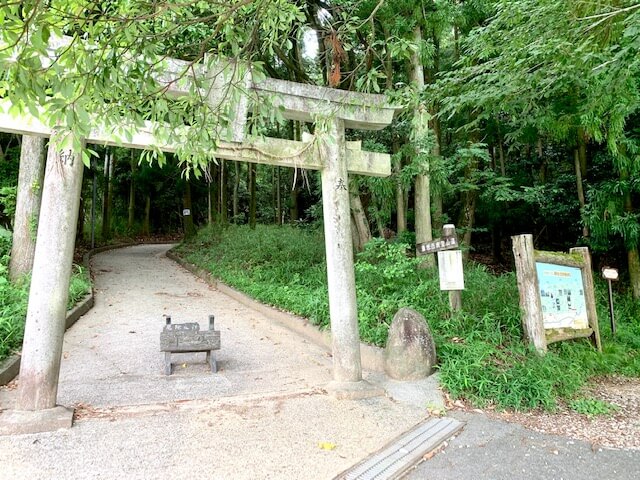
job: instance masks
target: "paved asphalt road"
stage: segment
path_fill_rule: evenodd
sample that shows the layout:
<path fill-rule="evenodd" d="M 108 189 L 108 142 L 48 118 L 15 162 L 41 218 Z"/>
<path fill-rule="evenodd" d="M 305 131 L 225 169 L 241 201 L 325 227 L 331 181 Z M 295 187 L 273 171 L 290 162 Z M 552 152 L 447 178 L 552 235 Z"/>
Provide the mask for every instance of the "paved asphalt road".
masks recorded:
<path fill-rule="evenodd" d="M 466 422 L 465 429 L 442 451 L 431 459 L 424 462 L 407 475 L 407 479 L 461 480 L 513 480 L 518 479 L 539 480 L 640 480 L 640 451 L 604 449 L 593 449 L 589 443 L 570 439 L 566 437 L 536 433 L 519 425 L 490 419 L 481 414 L 456 412 L 449 415 Z"/>

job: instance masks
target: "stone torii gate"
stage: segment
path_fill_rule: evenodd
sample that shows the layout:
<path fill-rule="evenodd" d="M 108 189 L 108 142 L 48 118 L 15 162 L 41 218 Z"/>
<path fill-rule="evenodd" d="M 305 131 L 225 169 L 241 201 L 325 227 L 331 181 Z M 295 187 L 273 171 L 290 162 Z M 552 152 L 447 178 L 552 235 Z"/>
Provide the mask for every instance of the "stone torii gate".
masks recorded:
<path fill-rule="evenodd" d="M 195 76 L 209 77 L 211 81 L 207 97 L 212 106 L 219 106 L 225 101 L 214 94 L 231 81 L 240 81 L 247 92 L 232 103 L 233 120 L 225 136 L 230 141 L 220 141 L 211 152 L 212 157 L 231 160 L 319 170 L 321 174 L 333 361 L 333 383 L 328 387 L 340 397 L 369 396 L 376 391 L 362 379 L 348 185 L 348 173 L 388 177 L 391 171 L 389 155 L 362 151 L 358 142 L 345 142 L 345 128 L 377 130 L 390 124 L 396 109 L 386 104 L 384 96 L 356 93 L 271 79 L 254 82 L 248 71 L 234 79 L 224 72 L 231 71 L 228 64 L 209 75 L 202 65 L 188 66 Z M 71 271 L 83 168 L 81 152 L 63 147 L 55 131 L 49 127 L 45 113 L 9 115 L 10 103 L 0 99 L 0 131 L 50 137 L 30 292 L 20 373 L 19 396 L 17 410 L 0 414 L 0 423 L 22 424 L 21 432 L 32 422 L 34 431 L 42 430 L 43 417 L 52 428 L 71 425 L 72 412 L 56 403 L 69 281 Z M 269 138 L 245 138 L 245 123 L 250 101 L 260 101 L 267 98 L 281 109 L 285 118 L 310 122 L 322 114 L 329 142 L 318 137 L 316 148 L 310 148 L 309 143 Z M 161 141 L 153 135 L 155 125 L 151 123 L 124 139 L 105 128 L 96 120 L 95 127 L 83 142 L 145 149 L 152 146 L 173 153 L 180 145 L 174 141 Z M 169 60 L 166 72 L 158 81 L 173 96 L 189 95 L 194 79 L 183 76 L 186 62 Z"/>

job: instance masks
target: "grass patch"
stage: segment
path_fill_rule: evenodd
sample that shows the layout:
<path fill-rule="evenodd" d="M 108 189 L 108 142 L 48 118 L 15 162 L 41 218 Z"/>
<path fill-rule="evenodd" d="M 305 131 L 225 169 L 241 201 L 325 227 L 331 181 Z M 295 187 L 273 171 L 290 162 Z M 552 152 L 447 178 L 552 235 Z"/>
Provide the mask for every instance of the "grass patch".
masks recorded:
<path fill-rule="evenodd" d="M 619 407 L 610 403 L 596 399 L 590 398 L 582 398 L 571 401 L 568 406 L 575 412 L 591 417 L 602 415 L 610 415 L 618 411 Z"/>
<path fill-rule="evenodd" d="M 524 410 L 539 408 L 554 410 L 562 399 L 566 403 L 580 398 L 580 389 L 590 377 L 612 374 L 640 376 L 640 321 L 640 309 L 629 297 L 619 296 L 615 299 L 618 331 L 615 339 L 611 338 L 607 324 L 607 296 L 605 283 L 597 282 L 597 297 L 604 354 L 598 354 L 587 340 L 566 341 L 550 345 L 548 354 L 541 358 L 522 341 L 517 285 L 514 273 L 494 277 L 483 265 L 470 263 L 465 266 L 465 290 L 462 297 L 464 311 L 454 314 L 449 311 L 447 292 L 440 292 L 437 270 L 418 269 L 416 260 L 406 255 L 410 245 L 374 239 L 356 259 L 355 266 L 360 335 L 364 342 L 381 346 L 385 345 L 389 324 L 400 307 L 412 307 L 427 318 L 436 340 L 441 382 L 454 398 L 465 398 L 479 406 L 493 405 L 497 407 Z M 306 317 L 321 327 L 328 327 L 329 318 L 323 238 L 320 231 L 296 227 L 258 226 L 254 231 L 245 226 L 231 226 L 225 229 L 203 229 L 193 240 L 178 247 L 176 252 L 187 260 L 209 271 L 224 282 L 241 290 L 260 301 Z"/>
<path fill-rule="evenodd" d="M 29 278 L 16 284 L 11 283 L 8 278 L 8 270 L 9 256 L 11 249 L 11 233 L 6 230 L 0 228 L 0 361 L 6 358 L 13 352 L 21 349 L 24 330 L 24 326 L 27 309 L 29 286 Z M 88 273 L 83 267 L 74 266 L 70 287 L 68 308 L 72 307 L 90 291 L 91 283 Z"/>

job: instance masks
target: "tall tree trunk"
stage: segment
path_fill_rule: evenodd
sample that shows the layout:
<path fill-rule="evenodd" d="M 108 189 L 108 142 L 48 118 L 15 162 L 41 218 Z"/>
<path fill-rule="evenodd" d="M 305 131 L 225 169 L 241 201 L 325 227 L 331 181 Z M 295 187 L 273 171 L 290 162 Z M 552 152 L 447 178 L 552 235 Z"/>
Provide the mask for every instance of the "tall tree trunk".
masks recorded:
<path fill-rule="evenodd" d="M 14 226 L 12 247 L 9 266 L 9 275 L 11 280 L 15 281 L 31 271 L 34 257 L 37 230 L 45 168 L 45 139 L 41 137 L 29 136 L 24 136 L 22 141 Z"/>
<path fill-rule="evenodd" d="M 640 300 L 640 259 L 639 250 L 637 246 L 633 248 L 628 249 L 627 254 L 629 273 L 632 290 L 632 295 L 635 300 Z"/>
<path fill-rule="evenodd" d="M 401 155 L 397 155 L 396 159 L 393 166 L 396 179 L 396 190 L 395 194 L 396 204 L 396 217 L 397 233 L 400 234 L 407 230 L 407 221 L 405 204 L 406 190 L 400 178 L 400 174 L 402 169 L 402 160 Z M 394 139 L 392 148 L 395 155 L 399 150 L 398 140 Z"/>
<path fill-rule="evenodd" d="M 298 181 L 298 177 L 295 171 L 292 171 L 291 183 L 292 187 L 289 193 L 289 209 L 290 223 L 293 224 L 299 220 L 299 204 L 298 200 L 300 189 L 297 185 Z"/>
<path fill-rule="evenodd" d="M 587 138 L 583 128 L 579 127 L 577 134 L 577 146 L 579 157 L 580 169 L 582 178 L 586 180 L 587 174 L 588 163 L 587 150 Z"/>
<path fill-rule="evenodd" d="M 432 158 L 437 158 L 441 156 L 442 134 L 441 124 L 438 115 L 439 114 L 437 102 L 433 102 L 429 109 L 430 116 L 429 125 L 433 133 L 433 145 L 431 151 Z M 432 218 L 432 225 L 437 231 L 441 231 L 443 224 L 443 209 L 442 190 L 440 185 L 433 185 L 430 180 L 430 192 L 433 209 L 435 214 Z M 430 33 L 433 46 L 432 68 L 427 69 L 427 82 L 431 84 L 435 82 L 440 66 L 440 39 L 435 28 L 432 28 Z"/>
<path fill-rule="evenodd" d="M 228 221 L 227 198 L 227 181 L 228 183 L 226 168 L 226 162 L 224 159 L 220 159 L 220 188 L 219 192 L 220 204 L 220 220 L 223 225 L 227 225 Z"/>
<path fill-rule="evenodd" d="M 406 201 L 407 193 L 405 187 L 402 183 L 400 176 L 402 169 L 402 155 L 397 155 L 396 160 L 394 162 L 393 167 L 396 180 L 396 190 L 395 194 L 396 206 L 396 225 L 397 233 L 400 234 L 407 230 L 407 216 Z M 391 91 L 393 87 L 393 59 L 391 53 L 391 48 L 385 49 L 385 56 L 384 65 L 386 77 L 386 86 L 387 90 Z M 400 143 L 398 137 L 394 133 L 392 143 L 392 154 L 398 154 L 400 150 Z M 387 28 L 383 24 L 383 31 L 386 38 L 390 38 L 390 34 Z"/>
<path fill-rule="evenodd" d="M 415 218 L 416 244 L 432 241 L 431 199 L 429 169 L 429 164 L 422 166 L 423 172 L 416 175 L 415 188 Z M 424 140 L 428 133 L 428 127 L 427 110 L 425 104 L 419 104 L 414 114 L 413 137 L 417 144 L 416 155 L 424 154 Z M 414 52 L 411 57 L 412 75 L 412 80 L 419 92 L 425 88 L 424 69 L 418 52 Z M 419 26 L 414 29 L 414 42 L 418 44 L 422 43 L 422 32 Z M 434 255 L 427 255 L 421 267 L 435 266 Z"/>
<path fill-rule="evenodd" d="M 502 141 L 500 141 L 499 146 L 499 152 L 500 168 L 500 172 L 503 177 L 506 176 L 505 157 L 503 145 Z"/>
<path fill-rule="evenodd" d="M 249 191 L 250 195 L 249 214 L 249 225 L 251 229 L 255 229 L 256 225 L 256 206 L 257 202 L 256 197 L 256 184 L 257 168 L 257 164 L 253 163 L 249 163 Z"/>
<path fill-rule="evenodd" d="M 221 218 L 220 215 L 221 210 L 220 205 L 220 161 L 218 160 L 212 166 L 211 178 L 210 195 L 212 199 L 212 211 L 215 212 L 214 221 L 220 221 Z"/>
<path fill-rule="evenodd" d="M 586 203 L 583 184 L 582 170 L 579 149 L 576 149 L 574 153 L 574 164 L 576 176 L 576 181 L 578 198 L 580 207 L 580 213 L 583 213 Z M 589 230 L 587 225 L 583 225 L 582 232 L 584 238 L 589 237 Z"/>
<path fill-rule="evenodd" d="M 378 232 L 379 237 L 382 238 L 387 238 L 386 231 L 386 226 L 384 220 L 383 222 L 383 217 L 379 210 L 376 209 L 375 219 L 376 225 Z"/>
<path fill-rule="evenodd" d="M 212 189 L 212 184 L 213 184 L 212 180 L 211 163 L 207 164 L 207 173 L 206 178 L 207 186 L 206 190 L 207 194 L 207 225 L 210 226 L 213 224 L 213 212 Z"/>
<path fill-rule="evenodd" d="M 142 231 L 143 235 L 148 236 L 150 235 L 150 222 L 151 200 L 151 196 L 148 192 L 145 197 L 145 206 L 143 226 Z"/>
<path fill-rule="evenodd" d="M 84 233 L 85 213 L 85 204 L 83 192 L 84 188 L 84 173 L 83 176 L 83 181 L 81 185 L 81 192 L 79 202 L 79 209 L 77 221 L 76 232 L 76 236 L 75 240 L 76 244 L 80 244 L 83 240 Z"/>
<path fill-rule="evenodd" d="M 108 240 L 111 236 L 111 222 L 113 183 L 113 168 L 114 158 L 112 148 L 107 148 L 105 152 L 104 177 L 105 180 L 103 196 L 103 216 L 102 233 L 103 241 Z"/>
<path fill-rule="evenodd" d="M 442 230 L 444 213 L 443 208 L 442 189 L 437 184 L 435 188 L 431 187 L 432 202 L 435 215 L 433 217 L 433 227 L 438 231 Z M 432 109 L 431 113 L 432 117 L 430 122 L 434 135 L 434 143 L 432 153 L 433 157 L 440 157 L 441 153 L 441 125 L 437 115 L 438 112 Z"/>
<path fill-rule="evenodd" d="M 235 161 L 234 164 L 234 179 L 232 199 L 232 208 L 233 222 L 236 223 L 238 222 L 239 206 L 239 198 L 240 172 L 240 162 Z"/>
<path fill-rule="evenodd" d="M 282 200 L 281 195 L 280 166 L 275 167 L 274 175 L 275 203 L 274 207 L 275 213 L 275 225 L 282 225 Z"/>
<path fill-rule="evenodd" d="M 460 214 L 459 225 L 464 231 L 462 242 L 467 248 L 463 254 L 464 261 L 468 259 L 471 246 L 472 231 L 475 224 L 475 218 L 478 195 L 478 189 L 470 189 L 462 194 L 462 210 Z M 474 158 L 469 163 L 469 164 L 465 170 L 465 177 L 468 183 L 470 182 L 473 174 L 478 168 L 478 161 Z"/>
<path fill-rule="evenodd" d="M 129 188 L 128 216 L 127 227 L 131 233 L 135 219 L 135 178 L 136 168 L 137 164 L 135 156 L 135 152 L 133 149 L 131 152 L 130 164 L 131 170 L 131 178 Z"/>
<path fill-rule="evenodd" d="M 464 260 L 468 259 L 471 246 L 472 231 L 474 227 L 478 193 L 474 190 L 464 193 L 463 210 L 461 214 L 461 219 L 459 223 L 464 230 L 462 242 L 468 249 L 464 251 L 463 256 Z"/>
<path fill-rule="evenodd" d="M 630 245 L 625 241 L 627 249 L 627 255 L 629 274 L 633 298 L 637 300 L 640 299 L 640 258 L 638 244 Z M 624 193 L 624 209 L 627 214 L 633 215 L 635 212 L 632 195 L 630 191 Z M 620 169 L 620 179 L 623 181 L 629 181 L 629 171 L 625 168 Z"/>
<path fill-rule="evenodd" d="M 362 204 L 360 196 L 356 188 L 352 187 L 350 190 L 350 204 L 352 220 L 357 234 L 355 237 L 357 241 L 354 245 L 355 249 L 359 252 L 363 250 L 366 243 L 371 240 L 371 234 L 368 221 Z"/>

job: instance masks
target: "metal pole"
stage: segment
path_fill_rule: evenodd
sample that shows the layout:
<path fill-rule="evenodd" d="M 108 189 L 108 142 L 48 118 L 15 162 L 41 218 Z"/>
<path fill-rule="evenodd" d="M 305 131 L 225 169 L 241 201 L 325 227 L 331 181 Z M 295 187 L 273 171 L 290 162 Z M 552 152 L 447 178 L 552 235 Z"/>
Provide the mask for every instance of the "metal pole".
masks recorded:
<path fill-rule="evenodd" d="M 610 314 L 611 328 L 612 336 L 615 336 L 616 332 L 616 327 L 614 313 L 613 299 L 612 288 L 612 280 L 608 278 L 608 286 L 609 300 Z"/>

